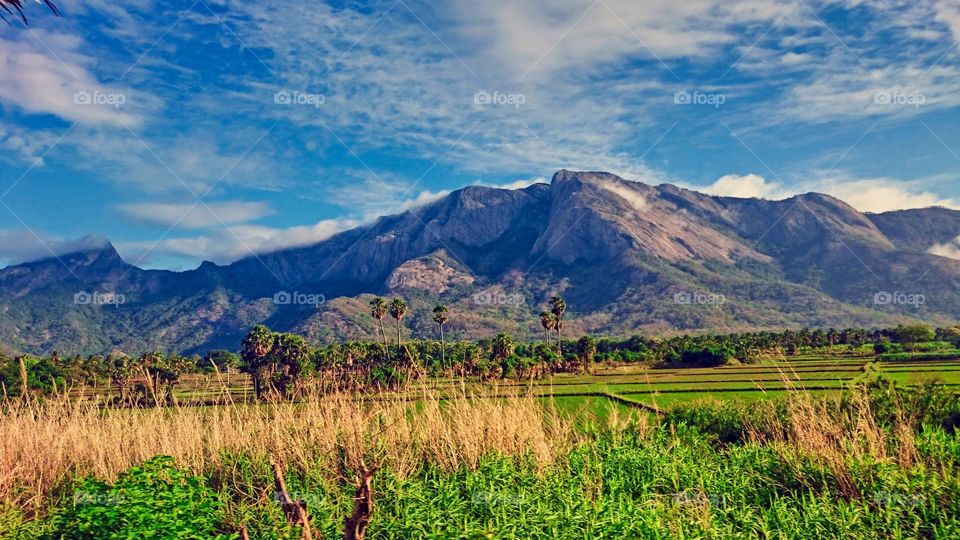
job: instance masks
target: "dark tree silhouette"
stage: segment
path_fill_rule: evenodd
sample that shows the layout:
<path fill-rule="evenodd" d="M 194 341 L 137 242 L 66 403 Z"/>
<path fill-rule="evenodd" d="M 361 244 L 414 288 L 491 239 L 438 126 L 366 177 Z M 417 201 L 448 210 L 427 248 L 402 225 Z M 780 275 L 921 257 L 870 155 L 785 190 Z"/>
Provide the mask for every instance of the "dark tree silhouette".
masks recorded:
<path fill-rule="evenodd" d="M 29 24 L 23 9 L 23 0 L 0 0 L 0 18 L 9 24 L 9 21 L 4 14 L 20 18 L 25 25 Z M 42 3 L 46 5 L 54 15 L 58 16 L 62 15 L 56 5 L 50 0 L 42 0 Z"/>

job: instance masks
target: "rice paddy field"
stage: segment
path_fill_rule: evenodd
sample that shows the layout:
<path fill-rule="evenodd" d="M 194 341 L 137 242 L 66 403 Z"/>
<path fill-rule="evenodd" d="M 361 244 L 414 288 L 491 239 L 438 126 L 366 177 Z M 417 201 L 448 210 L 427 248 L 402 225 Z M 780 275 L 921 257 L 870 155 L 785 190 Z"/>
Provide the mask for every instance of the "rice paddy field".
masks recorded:
<path fill-rule="evenodd" d="M 667 408 L 673 405 L 703 400 L 746 401 L 784 397 L 790 390 L 801 390 L 814 395 L 831 395 L 864 376 L 865 370 L 878 373 L 904 387 L 933 383 L 960 391 L 960 355 L 953 359 L 884 361 L 872 356 L 799 356 L 784 360 L 767 360 L 759 363 L 702 368 L 661 369 L 643 365 L 597 366 L 588 374 L 558 374 L 533 382 L 508 380 L 481 383 L 474 378 L 424 379 L 409 397 L 413 399 L 426 387 L 441 395 L 460 395 L 464 388 L 486 395 L 500 391 L 510 394 L 520 391 L 554 402 L 562 411 L 575 412 L 581 409 L 593 413 L 632 402 L 655 408 Z M 178 402 L 183 405 L 252 400 L 253 390 L 248 377 L 240 373 L 185 375 L 176 392 Z M 110 393 L 111 389 L 84 389 L 86 395 Z"/>

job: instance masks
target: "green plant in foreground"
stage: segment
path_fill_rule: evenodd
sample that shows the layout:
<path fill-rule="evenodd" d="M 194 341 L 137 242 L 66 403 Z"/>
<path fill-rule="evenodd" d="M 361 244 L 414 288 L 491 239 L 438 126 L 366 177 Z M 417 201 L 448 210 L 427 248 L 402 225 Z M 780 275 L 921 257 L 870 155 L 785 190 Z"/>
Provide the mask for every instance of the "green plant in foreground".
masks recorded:
<path fill-rule="evenodd" d="M 53 514 L 51 539 L 91 540 L 122 539 L 209 539 L 224 540 L 237 538 L 237 534 L 225 533 L 222 522 L 222 510 L 217 494 L 209 488 L 203 478 L 191 476 L 175 467 L 173 459 L 165 456 L 158 456 L 121 474 L 117 481 L 112 485 L 92 479 L 82 481 L 75 490 L 73 498 Z"/>

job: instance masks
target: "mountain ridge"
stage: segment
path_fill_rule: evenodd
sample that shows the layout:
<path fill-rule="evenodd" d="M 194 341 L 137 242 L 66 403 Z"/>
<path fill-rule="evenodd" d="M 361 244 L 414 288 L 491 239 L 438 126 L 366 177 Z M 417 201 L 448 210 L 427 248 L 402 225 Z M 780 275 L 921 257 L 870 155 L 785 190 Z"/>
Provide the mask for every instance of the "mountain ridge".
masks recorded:
<path fill-rule="evenodd" d="M 266 253 L 221 266 L 208 261 L 184 272 L 141 269 L 124 261 L 110 245 L 0 269 L 0 343 L 26 352 L 93 352 L 155 348 L 190 352 L 216 346 L 233 348 L 248 327 L 264 322 L 282 330 L 299 331 L 318 341 L 373 336 L 373 322 L 364 305 L 372 294 L 405 296 L 413 309 L 407 324 L 413 334 L 433 336 L 432 324 L 425 312 L 437 301 L 451 305 L 450 336 L 480 337 L 500 330 L 531 338 L 540 335 L 538 314 L 549 295 L 560 292 L 569 298 L 571 330 L 611 334 L 693 332 L 809 326 L 873 326 L 920 320 L 938 323 L 960 319 L 960 261 L 927 253 L 932 245 L 960 237 L 960 212 L 939 207 L 865 215 L 837 198 L 811 192 L 780 201 L 713 196 L 667 184 L 656 186 L 630 181 L 609 173 L 560 170 L 551 181 L 513 190 L 471 185 L 425 205 L 342 232 L 314 244 Z M 877 294 L 898 292 L 924 295 L 924 305 L 877 304 Z M 324 298 L 320 306 L 275 303 L 275 295 L 301 292 Z M 682 302 L 698 293 L 724 298 L 720 306 Z M 113 303 L 74 297 L 80 293 L 113 295 Z M 922 238 L 931 245 L 917 247 Z"/>

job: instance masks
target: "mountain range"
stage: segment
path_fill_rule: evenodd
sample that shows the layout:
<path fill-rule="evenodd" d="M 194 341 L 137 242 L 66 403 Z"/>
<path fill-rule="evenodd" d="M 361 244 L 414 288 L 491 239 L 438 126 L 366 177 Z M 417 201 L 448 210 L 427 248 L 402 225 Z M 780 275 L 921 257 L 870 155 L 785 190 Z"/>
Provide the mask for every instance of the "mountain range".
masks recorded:
<path fill-rule="evenodd" d="M 524 339 L 543 335 L 538 316 L 553 294 L 563 294 L 569 307 L 565 327 L 567 334 L 646 335 L 816 327 L 878 327 L 918 321 L 944 325 L 960 320 L 960 260 L 931 253 L 933 246 L 953 243 L 960 235 L 960 212 L 936 207 L 866 215 L 834 197 L 812 192 L 780 201 L 711 196 L 668 184 L 652 186 L 605 173 L 560 170 L 550 181 L 515 190 L 475 186 L 463 188 L 431 203 L 335 235 L 317 244 L 247 257 L 225 266 L 207 262 L 190 271 L 146 270 L 126 263 L 111 245 L 0 269 L 0 343 L 12 350 L 33 353 L 100 353 L 117 349 L 133 353 L 150 350 L 193 353 L 215 348 L 235 349 L 243 335 L 256 323 L 299 333 L 319 342 L 377 336 L 367 305 L 373 295 L 404 297 L 412 308 L 403 322 L 406 335 L 433 338 L 437 333 L 430 312 L 435 303 L 445 303 L 451 311 L 446 333 L 451 339 L 484 337 L 503 331 Z"/>

